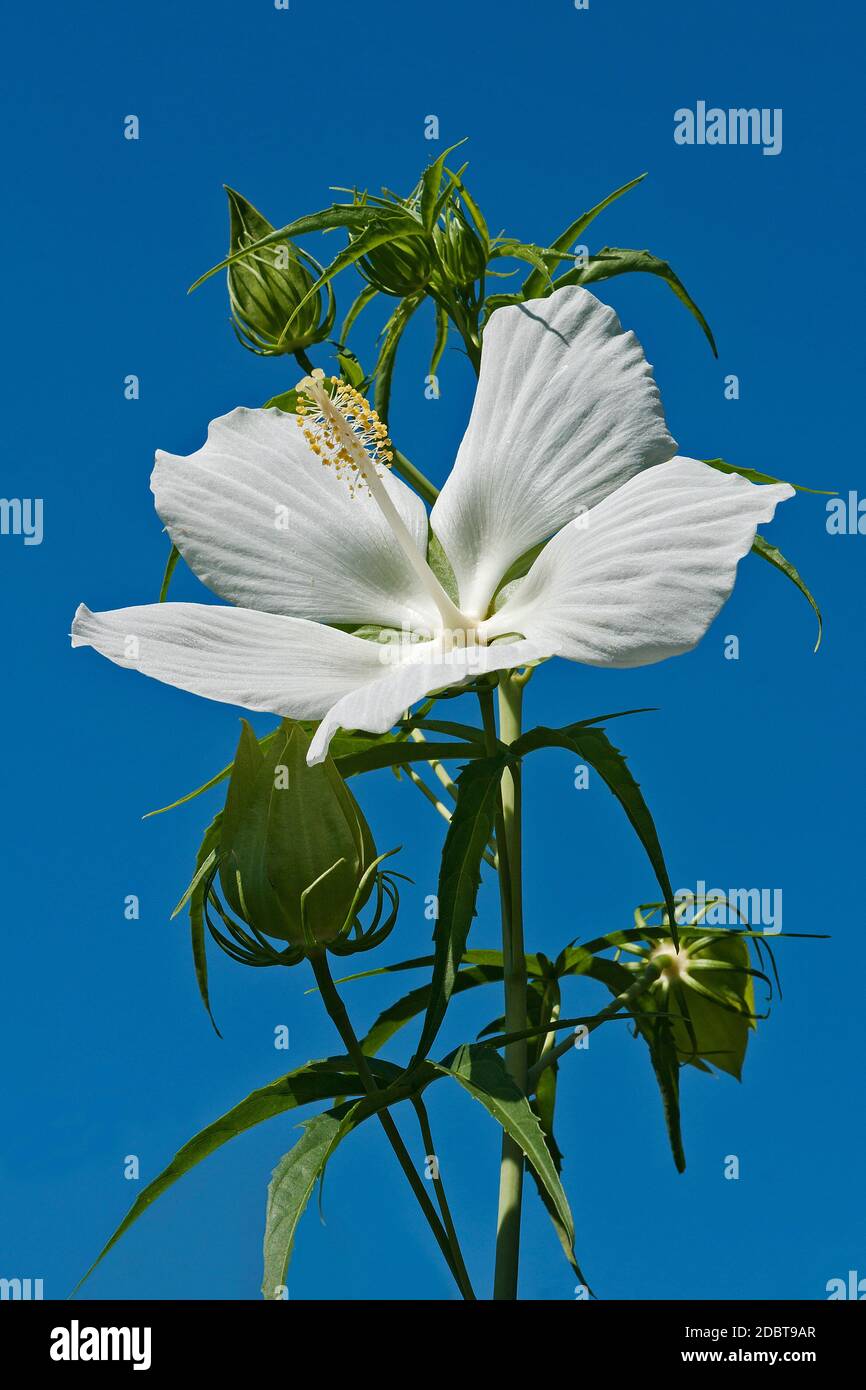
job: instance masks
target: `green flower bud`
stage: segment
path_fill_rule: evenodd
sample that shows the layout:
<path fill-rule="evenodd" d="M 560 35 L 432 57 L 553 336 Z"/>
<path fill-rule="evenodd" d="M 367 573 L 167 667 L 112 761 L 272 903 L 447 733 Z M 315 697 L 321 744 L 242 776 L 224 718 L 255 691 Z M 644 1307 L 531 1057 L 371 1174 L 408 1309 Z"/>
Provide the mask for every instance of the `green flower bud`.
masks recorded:
<path fill-rule="evenodd" d="M 739 1078 L 750 1031 L 756 1026 L 754 976 L 761 973 L 752 968 L 747 940 L 735 930 L 708 932 L 690 925 L 679 927 L 679 950 L 667 936 L 651 942 L 647 955 L 660 974 L 651 991 L 654 1003 L 667 1017 L 667 1026 L 681 1063 L 690 1062 L 699 1066 L 708 1063 Z"/>
<path fill-rule="evenodd" d="M 331 287 L 327 286 L 327 307 L 323 318 L 322 294 L 318 291 L 296 312 L 322 271 L 316 261 L 289 241 L 285 240 L 264 247 L 229 265 L 227 275 L 233 327 L 242 344 L 259 355 L 278 355 L 295 353 L 325 339 L 332 330 L 336 307 Z M 273 233 L 274 228 L 249 202 L 231 188 L 226 187 L 230 214 L 230 255 Z"/>
<path fill-rule="evenodd" d="M 432 246 L 426 236 L 397 237 L 372 250 L 357 261 L 357 268 L 367 282 L 381 292 L 395 297 L 404 298 L 425 289 L 429 280 L 433 264 Z"/>
<path fill-rule="evenodd" d="M 293 959 L 310 949 L 338 943 L 351 930 L 377 882 L 378 859 L 373 838 L 363 814 L 330 757 L 318 766 L 308 767 L 306 759 L 310 738 L 301 725 L 285 720 L 273 740 L 262 747 L 248 723 L 244 720 L 221 826 L 218 873 L 225 902 L 252 933 L 267 954 L 269 947 L 261 938 L 275 938 L 300 949 Z M 243 941 L 257 954 L 255 942 L 246 936 Z"/>
<path fill-rule="evenodd" d="M 479 278 L 486 267 L 486 256 L 483 244 L 460 210 L 453 210 L 448 214 L 445 226 L 437 226 L 433 233 L 438 254 L 449 280 L 457 287 L 464 288 Z"/>

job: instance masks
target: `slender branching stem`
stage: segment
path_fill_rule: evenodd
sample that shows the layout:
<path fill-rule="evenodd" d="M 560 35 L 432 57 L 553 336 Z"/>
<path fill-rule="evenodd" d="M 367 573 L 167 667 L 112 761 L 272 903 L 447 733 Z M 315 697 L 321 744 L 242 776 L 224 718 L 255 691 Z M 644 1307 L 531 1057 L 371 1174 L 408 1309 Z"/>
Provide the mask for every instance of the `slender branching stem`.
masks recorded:
<path fill-rule="evenodd" d="M 437 1198 L 443 1225 L 446 1231 L 453 1256 L 462 1280 L 467 1288 L 471 1289 L 471 1282 L 466 1268 L 453 1219 L 446 1195 L 426 1107 L 420 1095 L 412 1096 L 412 1103 L 418 1118 L 427 1161 L 433 1163 L 432 1181 Z"/>
<path fill-rule="evenodd" d="M 453 800 L 457 800 L 457 788 L 456 784 L 442 763 L 436 759 L 429 759 L 428 764 Z M 415 728 L 410 731 L 410 738 L 417 743 L 427 742 L 426 737 L 422 730 Z"/>
<path fill-rule="evenodd" d="M 446 822 L 450 823 L 452 816 L 452 809 L 445 804 L 428 785 L 419 774 L 410 764 L 404 769 L 410 780 L 433 806 Z M 484 859 L 492 868 L 497 869 L 497 861 L 494 853 L 490 848 L 486 848 L 483 853 Z"/>
<path fill-rule="evenodd" d="M 426 1218 L 464 1299 L 474 1301 L 474 1294 L 461 1258 L 459 1264 L 455 1259 L 448 1235 L 439 1218 L 392 1117 L 387 1109 L 381 1109 L 377 1114 L 393 1150 Z M 309 957 L 315 978 L 327 1010 L 357 1071 L 366 1094 L 371 1097 L 380 1091 L 332 977 L 324 949 L 310 953 Z"/>
<path fill-rule="evenodd" d="M 392 468 L 405 481 L 410 484 L 419 495 L 431 506 L 435 503 L 439 490 L 410 460 L 398 450 L 393 449 Z"/>

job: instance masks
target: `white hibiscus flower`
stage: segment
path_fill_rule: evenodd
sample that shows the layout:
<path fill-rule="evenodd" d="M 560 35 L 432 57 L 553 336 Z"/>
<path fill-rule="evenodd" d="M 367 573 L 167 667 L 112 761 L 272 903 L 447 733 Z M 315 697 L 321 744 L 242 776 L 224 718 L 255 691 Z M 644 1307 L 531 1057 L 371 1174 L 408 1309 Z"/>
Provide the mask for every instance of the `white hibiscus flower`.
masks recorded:
<path fill-rule="evenodd" d="M 481 372 L 471 417 L 453 469 L 428 518 L 417 494 L 387 470 L 388 442 L 374 414 L 352 389 L 328 383 L 319 372 L 302 384 L 305 413 L 297 417 L 272 409 L 238 409 L 212 423 L 204 447 L 185 459 L 158 452 L 152 482 L 157 509 L 175 545 L 198 577 L 232 607 L 191 603 L 154 604 L 97 613 L 79 607 L 72 629 L 73 646 L 90 645 L 113 661 L 199 695 L 256 710 L 321 722 L 310 748 L 310 762 L 321 761 L 337 727 L 383 733 L 419 698 L 485 674 L 557 656 L 592 665 L 626 667 L 652 663 L 693 649 L 732 591 L 738 561 L 750 550 L 757 526 L 772 519 L 777 504 L 794 493 L 788 485 L 757 486 L 676 454 L 649 365 L 633 333 L 623 332 L 614 311 L 577 286 L 541 299 L 497 310 L 486 329 Z M 457 592 L 452 600 L 426 561 L 431 527 L 453 571 Z M 367 624 L 413 637 L 385 645 L 342 629 Z M 543 546 L 525 576 L 502 587 L 516 561 Z"/>

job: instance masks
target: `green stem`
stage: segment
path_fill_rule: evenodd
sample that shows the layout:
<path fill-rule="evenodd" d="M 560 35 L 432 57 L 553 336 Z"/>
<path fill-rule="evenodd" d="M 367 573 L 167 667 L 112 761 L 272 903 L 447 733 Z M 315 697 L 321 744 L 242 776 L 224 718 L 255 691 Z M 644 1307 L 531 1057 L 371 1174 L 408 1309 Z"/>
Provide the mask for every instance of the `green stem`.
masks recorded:
<path fill-rule="evenodd" d="M 661 970 L 651 962 L 630 987 L 614 999 L 610 1005 L 582 1025 L 588 1033 L 616 1016 L 624 1009 L 630 1009 L 633 1003 L 651 987 L 659 977 Z M 538 1061 L 528 1074 L 527 1082 L 529 1095 L 535 1090 L 540 1076 L 544 1070 L 574 1047 L 574 1038 L 565 1038 L 559 1043 L 544 1049 Z"/>
<path fill-rule="evenodd" d="M 452 810 L 442 802 L 433 789 L 432 790 L 414 768 L 409 764 L 404 769 L 409 779 L 433 806 L 436 811 L 450 824 L 452 817 Z M 483 852 L 482 857 L 493 869 L 497 869 L 497 861 L 494 852 L 488 847 Z M 428 765 L 433 766 L 432 762 Z"/>
<path fill-rule="evenodd" d="M 481 356 L 481 345 L 477 311 L 471 313 L 468 307 L 461 304 L 457 299 L 449 302 L 447 307 L 453 321 L 457 327 L 463 341 L 470 362 L 477 376 L 480 376 Z"/>
<path fill-rule="evenodd" d="M 412 1096 L 412 1103 L 417 1115 L 427 1158 L 434 1160 L 434 1174 L 432 1179 L 444 1227 L 446 1231 L 456 1266 L 465 1285 L 471 1290 L 471 1282 L 465 1264 L 438 1165 L 438 1160 L 426 1108 L 421 1096 Z"/>
<path fill-rule="evenodd" d="M 302 347 L 295 351 L 294 355 L 297 362 L 302 371 L 309 376 L 314 371 L 314 365 Z"/>
<path fill-rule="evenodd" d="M 520 1033 L 527 1028 L 526 971 L 523 937 L 521 844 L 521 776 L 518 764 L 503 771 L 496 820 L 502 924 L 506 1034 Z M 494 1291 L 494 1300 L 513 1300 L 517 1298 L 520 1232 L 524 1168 L 523 1150 L 507 1135 L 503 1135 L 501 1155 Z M 523 681 L 510 672 L 499 678 L 499 740 L 507 745 L 517 740 L 521 731 Z M 522 1092 L 526 1092 L 527 1046 L 525 1038 L 518 1038 L 505 1045 L 505 1066 Z M 488 749 L 495 749 L 496 730 L 490 691 L 479 694 Z"/>
<path fill-rule="evenodd" d="M 392 466 L 394 471 L 415 489 L 418 494 L 432 507 L 439 494 L 439 489 L 413 464 L 398 449 L 393 449 Z"/>
<path fill-rule="evenodd" d="M 377 1112 L 381 1124 L 444 1256 L 460 1291 L 465 1300 L 474 1300 L 474 1294 L 461 1260 L 459 1264 L 455 1260 L 447 1234 L 438 1216 L 392 1117 L 386 1108 Z M 357 1071 L 366 1093 L 370 1098 L 378 1094 L 379 1089 L 330 972 L 325 951 L 310 952 L 309 958 L 315 978 L 327 1010 Z"/>
<path fill-rule="evenodd" d="M 510 895 L 510 927 L 503 939 L 506 1032 L 516 1032 L 527 1027 L 526 968 L 523 936 L 522 879 L 521 771 L 518 763 L 504 770 L 501 784 L 503 841 L 507 845 Z M 501 1160 L 494 1299 L 517 1299 L 520 1231 L 524 1165 L 523 1149 L 509 1136 L 503 1135 Z M 499 737 L 506 745 L 515 741 L 521 734 L 522 686 L 510 673 L 499 679 Z M 526 1090 L 527 1066 L 527 1045 L 525 1039 L 508 1044 L 505 1051 L 506 1068 L 522 1092 Z"/>

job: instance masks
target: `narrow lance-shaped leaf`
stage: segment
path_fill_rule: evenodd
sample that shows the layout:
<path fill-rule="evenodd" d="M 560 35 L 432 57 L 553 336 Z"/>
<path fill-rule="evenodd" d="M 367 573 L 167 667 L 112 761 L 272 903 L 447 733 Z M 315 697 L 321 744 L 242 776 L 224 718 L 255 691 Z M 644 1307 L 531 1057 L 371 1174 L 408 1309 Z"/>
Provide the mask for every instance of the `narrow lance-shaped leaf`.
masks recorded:
<path fill-rule="evenodd" d="M 366 749 L 333 756 L 338 768 L 344 777 L 350 777 L 358 773 L 398 766 L 420 761 L 459 759 L 478 759 L 480 755 L 480 746 L 474 743 L 431 741 L 421 743 L 392 740 L 390 744 L 376 742 Z"/>
<path fill-rule="evenodd" d="M 609 740 L 603 729 L 574 724 L 557 730 L 541 726 L 522 736 L 512 747 L 521 757 L 537 748 L 561 746 L 575 752 L 597 771 L 623 808 L 646 852 L 661 888 L 671 918 L 671 934 L 676 942 L 675 907 L 672 888 L 654 822 L 639 785 L 632 774 L 624 756 Z"/>
<path fill-rule="evenodd" d="M 442 1023 L 455 983 L 475 911 L 481 871 L 481 859 L 493 830 L 499 781 L 506 760 L 504 756 L 480 759 L 464 768 L 457 777 L 458 795 L 443 848 L 438 887 L 438 916 L 434 936 L 434 965 L 430 989 L 430 998 L 415 1060 L 426 1057 Z M 428 743 L 425 752 L 434 746 Z"/>
<path fill-rule="evenodd" d="M 372 223 L 364 228 L 334 259 L 318 279 L 298 306 L 297 313 L 309 299 L 326 285 L 339 273 L 352 265 L 378 247 L 398 238 L 425 235 L 424 229 L 413 218 L 402 215 Z"/>
<path fill-rule="evenodd" d="M 402 335 L 410 319 L 424 298 L 423 294 L 408 296 L 402 300 L 388 322 L 384 331 L 384 338 L 377 360 L 374 375 L 375 385 L 374 408 L 383 422 L 387 425 L 390 406 L 391 386 L 396 355 Z"/>
<path fill-rule="evenodd" d="M 537 1116 L 507 1070 L 503 1058 L 493 1049 L 482 1044 L 462 1045 L 450 1058 L 437 1065 L 437 1069 L 451 1075 L 475 1099 L 482 1104 L 523 1152 L 552 1205 L 573 1267 L 584 1282 L 574 1255 L 574 1224 L 569 1204 Z"/>
<path fill-rule="evenodd" d="M 461 175 L 452 175 L 453 181 L 462 201 L 463 206 L 473 223 L 481 241 L 485 256 L 489 253 L 490 235 L 487 223 L 480 208 L 463 182 Z"/>
<path fill-rule="evenodd" d="M 665 1018 L 661 1017 L 651 1007 L 644 1015 L 636 1004 L 634 1016 L 641 1036 L 648 1047 L 654 1074 L 661 1096 L 666 1129 L 676 1168 L 680 1172 L 684 1171 L 686 1164 L 682 1138 L 679 1102 L 679 1060 L 671 1031 Z M 615 997 L 620 996 L 634 984 L 634 976 L 616 961 L 604 958 L 590 958 L 589 970 L 579 972 L 588 974 L 606 986 Z"/>
<path fill-rule="evenodd" d="M 441 185 L 445 162 L 449 154 L 466 142 L 464 139 L 447 148 L 424 172 L 421 179 L 420 210 L 422 223 L 427 231 L 431 233 L 436 218 L 439 190 Z"/>
<path fill-rule="evenodd" d="M 527 1163 L 528 1171 L 534 1182 L 540 1199 L 547 1212 L 558 1240 L 568 1262 L 576 1276 L 585 1284 L 585 1280 L 576 1258 L 573 1243 L 570 1239 L 568 1230 L 561 1220 L 555 1204 L 534 1165 Z M 550 1116 L 548 1121 L 540 1114 L 541 1102 L 539 1098 L 532 1105 L 533 1110 L 538 1113 L 543 1134 L 557 1172 L 561 1178 L 562 1164 L 562 1156 L 553 1133 L 552 1124 L 552 1101 L 550 1107 Z M 545 1069 L 538 1086 L 544 1086 L 552 1096 L 556 1094 L 556 1063 Z"/>
<path fill-rule="evenodd" d="M 514 239 L 505 239 L 492 243 L 489 259 L 516 259 L 524 261 L 533 266 L 540 277 L 543 285 L 552 289 L 553 285 L 545 258 L 549 253 L 549 248 L 543 248 Z"/>
<path fill-rule="evenodd" d="M 622 274 L 640 272 L 652 274 L 664 280 L 676 296 L 690 311 L 701 327 L 716 358 L 718 353 L 712 332 L 704 316 L 669 263 L 655 256 L 647 250 L 636 250 L 614 247 L 604 247 L 583 266 L 578 266 L 556 279 L 554 288 L 570 284 L 587 285 Z"/>
<path fill-rule="evenodd" d="M 556 268 L 557 263 L 568 256 L 569 250 L 596 217 L 615 201 L 642 182 L 648 176 L 644 173 L 617 189 L 592 208 L 575 219 L 552 244 L 551 251 L 559 254 L 545 258 L 550 271 Z M 523 298 L 528 299 L 542 294 L 545 287 L 545 278 L 537 271 L 533 271 L 523 284 L 522 290 Z"/>
<path fill-rule="evenodd" d="M 367 1055 L 375 1055 L 400 1030 L 429 1007 L 432 993 L 432 985 L 428 983 L 410 991 L 380 1013 L 362 1041 L 362 1048 Z M 484 984 L 499 982 L 503 979 L 503 968 L 501 964 L 466 966 L 458 971 L 451 992 L 452 997 Z"/>
<path fill-rule="evenodd" d="M 431 377 L 436 376 L 441 359 L 447 343 L 450 321 L 447 313 L 440 303 L 435 304 L 435 318 L 436 330 L 433 349 L 430 362 L 429 373 Z"/>
<path fill-rule="evenodd" d="M 340 331 L 340 343 L 345 346 L 352 327 L 362 311 L 379 293 L 378 289 L 371 285 L 366 285 L 359 293 L 350 307 Z"/>
<path fill-rule="evenodd" d="M 158 600 L 161 603 L 166 601 L 169 589 L 180 555 L 178 548 L 173 543 L 165 567 Z"/>
<path fill-rule="evenodd" d="M 194 876 L 189 889 L 189 918 L 194 969 L 201 999 L 216 1033 L 221 1036 L 213 1014 L 209 996 L 208 973 L 204 919 L 204 907 L 209 881 L 209 867 L 214 861 L 219 847 L 223 814 L 221 810 L 214 818 L 204 834 L 197 856 Z M 182 898 L 178 908 L 184 903 Z"/>
<path fill-rule="evenodd" d="M 429 742 L 422 744 L 406 741 L 406 735 L 397 736 L 393 734 L 371 735 L 338 731 L 331 743 L 330 752 L 342 775 L 347 778 L 360 773 L 435 758 L 439 760 L 473 758 L 479 755 L 479 745 L 461 742 Z M 146 813 L 146 818 L 173 810 L 212 789 L 230 776 L 234 763 L 229 763 L 201 785 L 168 805 Z M 268 733 L 259 740 L 261 751 L 266 752 L 279 730 Z M 311 733 L 315 725 L 306 720 L 301 724 L 306 732 Z"/>
<path fill-rule="evenodd" d="M 797 484 L 785 479 L 781 479 L 757 470 L 732 464 L 721 458 L 711 458 L 703 461 L 709 466 L 726 474 L 737 474 L 754 483 L 762 485 L 786 482 L 797 491 L 820 496 L 831 496 L 836 495 L 836 489 L 820 490 Z"/>
<path fill-rule="evenodd" d="M 797 570 L 778 548 L 767 542 L 763 536 L 756 534 L 751 552 L 758 555 L 779 570 L 795 585 L 808 601 L 816 615 L 818 623 L 818 633 L 814 649 L 817 653 L 821 643 L 823 630 L 823 621 L 821 611 L 816 601 Z"/>
<path fill-rule="evenodd" d="M 264 1241 L 264 1269 L 261 1292 L 266 1300 L 276 1300 L 282 1297 L 298 1225 L 317 1181 L 321 1176 L 330 1157 L 351 1126 L 350 1120 L 353 1106 L 323 1112 L 304 1124 L 302 1136 L 280 1161 L 273 1173 L 268 1192 Z"/>
<path fill-rule="evenodd" d="M 77 1291 L 110 1250 L 158 1197 L 206 1157 L 240 1134 L 267 1120 L 294 1108 L 316 1101 L 360 1093 L 363 1088 L 348 1058 L 332 1058 L 310 1063 L 253 1092 L 232 1109 L 201 1131 L 179 1150 L 170 1164 L 142 1190 L 121 1222 L 73 1292 Z M 400 1069 L 392 1064 L 374 1059 L 370 1064 L 380 1082 L 386 1085 L 400 1076 Z"/>
<path fill-rule="evenodd" d="M 234 765 L 232 761 L 198 787 L 169 804 L 163 807 L 158 808 L 145 814 L 144 819 L 170 811 L 194 799 L 215 787 L 230 776 Z M 260 741 L 260 746 L 263 752 L 267 749 L 276 737 L 280 730 L 275 730 L 263 737 Z"/>
<path fill-rule="evenodd" d="M 263 248 L 279 244 L 285 240 L 310 233 L 341 228 L 353 230 L 364 230 L 379 214 L 375 208 L 361 204 L 336 204 L 315 214 L 306 215 L 262 237 L 240 250 L 226 257 L 198 278 L 190 287 L 190 293 L 214 275 L 236 261 L 252 256 Z"/>
<path fill-rule="evenodd" d="M 655 1032 L 648 1039 L 651 1061 L 662 1099 L 665 1123 L 674 1162 L 678 1172 L 683 1173 L 687 1165 L 682 1134 L 680 1107 L 679 1065 L 676 1048 L 672 1040 L 670 1027 L 665 1019 L 657 1019 L 655 1023 Z"/>

